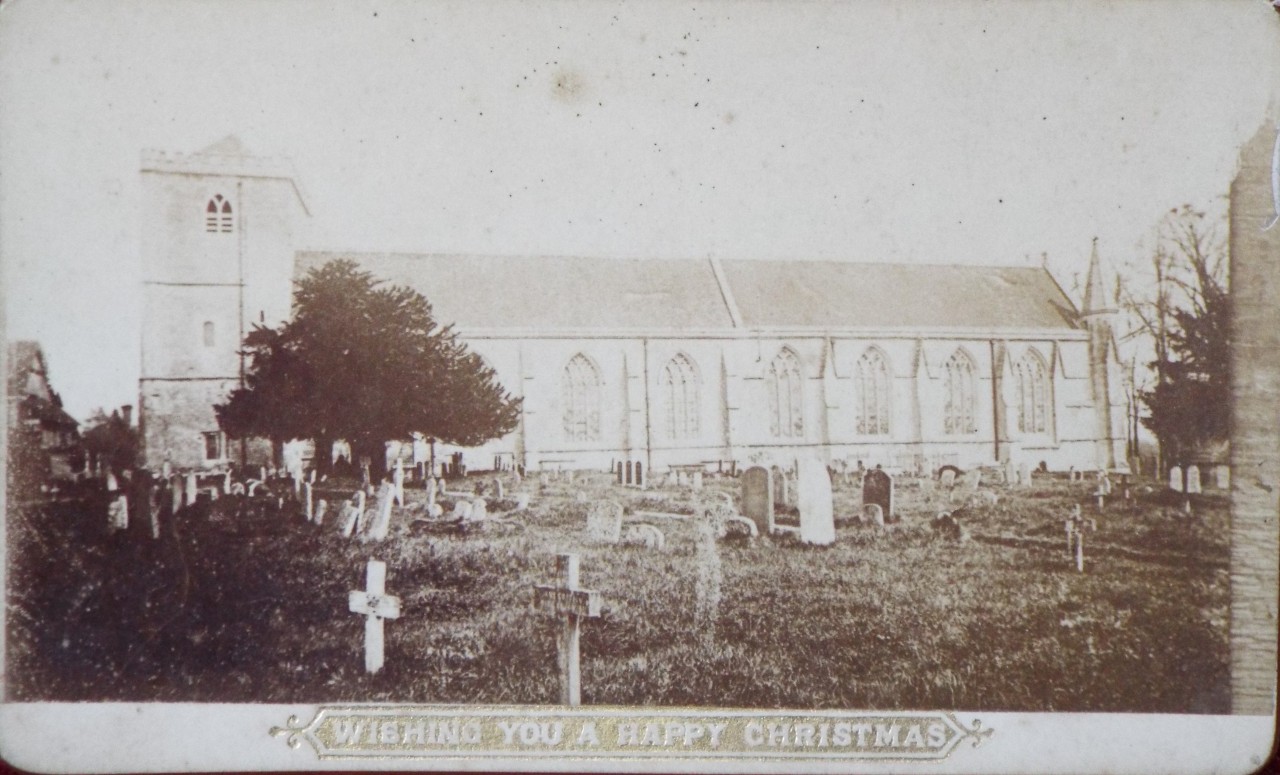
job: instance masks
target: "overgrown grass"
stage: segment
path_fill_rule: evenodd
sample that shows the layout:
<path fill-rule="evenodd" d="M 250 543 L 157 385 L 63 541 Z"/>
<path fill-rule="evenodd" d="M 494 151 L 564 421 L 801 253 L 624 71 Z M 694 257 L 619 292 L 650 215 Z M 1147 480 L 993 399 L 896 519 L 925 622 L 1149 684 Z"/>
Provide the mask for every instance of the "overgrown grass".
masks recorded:
<path fill-rule="evenodd" d="M 903 478 L 896 489 L 899 522 L 881 530 L 839 520 L 836 545 L 815 549 L 787 537 L 716 541 L 713 552 L 700 535 L 701 518 L 648 519 L 666 533 L 665 550 L 588 544 L 584 529 L 587 504 L 574 497 L 616 498 L 630 511 L 698 512 L 708 493 L 622 490 L 602 474 L 549 484 L 525 514 L 498 511 L 501 523 L 465 530 L 437 523 L 411 522 L 426 494 L 410 490 L 410 507 L 397 512 L 388 541 L 374 545 L 340 538 L 334 508 L 321 529 L 304 522 L 294 509 L 232 519 L 222 514 L 235 500 L 223 498 L 212 520 L 207 509 L 190 509 L 168 524 L 157 542 L 140 528 L 108 536 L 100 505 L 53 505 L 10 513 L 9 691 L 12 699 L 274 702 L 372 701 L 538 703 L 556 702 L 555 621 L 530 609 L 532 584 L 553 582 L 555 553 L 579 553 L 583 586 L 603 592 L 604 614 L 582 625 L 584 703 L 813 708 L 952 708 L 1022 711 L 1114 711 L 1216 713 L 1228 711 L 1228 518 L 1225 497 L 1197 496 L 1192 518 L 1158 494 L 1098 516 L 1098 530 L 1086 536 L 1087 572 L 1079 574 L 1067 557 L 1063 520 L 1078 501 L 1091 514 L 1090 485 L 1045 479 L 1022 492 L 994 486 L 999 503 L 960 512 L 973 540 L 955 542 L 936 537 L 927 523 L 948 500 Z M 402 598 L 402 618 L 387 623 L 387 666 L 375 676 L 362 672 L 363 619 L 347 612 L 347 590 L 362 588 L 369 557 L 388 562 L 388 591 Z M 836 482 L 836 515 L 853 515 L 860 497 L 855 486 Z M 737 495 L 737 481 L 711 478 L 706 487 Z"/>

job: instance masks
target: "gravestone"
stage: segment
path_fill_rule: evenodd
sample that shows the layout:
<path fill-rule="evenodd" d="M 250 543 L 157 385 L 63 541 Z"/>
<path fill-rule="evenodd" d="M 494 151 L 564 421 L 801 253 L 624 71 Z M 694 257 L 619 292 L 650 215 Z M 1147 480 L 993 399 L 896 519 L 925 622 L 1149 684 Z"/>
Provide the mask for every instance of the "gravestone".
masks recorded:
<path fill-rule="evenodd" d="M 350 538 L 359 528 L 363 519 L 365 500 L 365 494 L 362 489 L 356 491 L 351 498 L 344 502 L 342 509 L 339 527 L 343 536 Z"/>
<path fill-rule="evenodd" d="M 534 607 L 542 611 L 562 618 L 562 626 L 557 639 L 557 649 L 560 679 L 560 701 L 562 705 L 580 706 L 580 618 L 599 618 L 602 606 L 602 599 L 599 591 L 579 589 L 579 557 L 574 554 L 560 554 L 556 560 L 556 574 L 562 579 L 559 585 L 534 585 Z"/>
<path fill-rule="evenodd" d="M 1026 487 L 1031 485 L 1031 470 L 1028 463 L 1024 462 L 1020 466 L 1018 474 L 1018 484 L 1021 486 Z"/>
<path fill-rule="evenodd" d="M 464 500 L 458 500 L 455 504 L 452 514 L 450 515 L 452 519 L 463 521 L 470 519 L 472 507 L 471 502 Z"/>
<path fill-rule="evenodd" d="M 305 514 L 307 521 L 311 522 L 314 518 L 313 489 L 313 485 L 309 482 L 304 482 Z"/>
<path fill-rule="evenodd" d="M 941 488 L 949 490 L 953 488 L 955 484 L 956 470 L 948 468 L 942 471 L 940 475 L 939 484 Z"/>
<path fill-rule="evenodd" d="M 864 502 L 863 507 L 863 519 L 868 522 L 880 527 L 885 527 L 885 516 L 882 506 L 876 502 Z"/>
<path fill-rule="evenodd" d="M 324 518 L 327 514 L 328 504 L 327 500 L 320 498 L 317 503 L 314 518 L 314 523 L 318 526 L 322 525 Z"/>
<path fill-rule="evenodd" d="M 170 461 L 166 460 L 162 462 L 161 473 L 161 477 L 165 479 L 169 479 L 171 475 L 171 466 Z"/>
<path fill-rule="evenodd" d="M 1227 465 L 1218 465 L 1214 467 L 1215 486 L 1221 490 L 1230 490 L 1230 467 Z"/>
<path fill-rule="evenodd" d="M 683 487 L 688 485 L 688 474 L 684 470 L 680 470 L 676 472 L 677 481 L 676 482 L 677 486 Z"/>
<path fill-rule="evenodd" d="M 772 530 L 774 522 L 774 500 L 772 475 L 766 468 L 754 466 L 745 471 L 742 476 L 742 502 L 743 514 L 755 524 L 759 532 L 769 534 Z"/>
<path fill-rule="evenodd" d="M 186 501 L 186 505 L 190 506 L 194 504 L 197 496 L 198 484 L 196 475 L 194 471 L 187 473 L 184 490 Z"/>
<path fill-rule="evenodd" d="M 530 495 L 525 492 L 521 492 L 516 495 L 516 504 L 515 511 L 521 511 L 525 510 L 529 507 L 530 501 Z"/>
<path fill-rule="evenodd" d="M 867 504 L 877 504 L 881 510 L 882 516 L 882 525 L 884 519 L 892 519 L 894 514 L 893 506 L 894 494 L 894 484 L 893 477 L 878 467 L 867 472 L 863 479 L 862 498 L 865 513 Z"/>
<path fill-rule="evenodd" d="M 981 484 L 982 478 L 982 474 L 981 470 L 975 469 L 967 473 L 964 478 L 964 486 L 972 492 L 978 490 Z"/>
<path fill-rule="evenodd" d="M 435 504 L 438 492 L 438 485 L 437 480 L 433 477 L 427 477 L 424 484 L 426 491 L 428 505 L 434 505 Z"/>
<path fill-rule="evenodd" d="M 182 478 L 175 475 L 169 477 L 171 500 L 171 514 L 175 515 L 180 511 L 183 501 L 183 491 Z"/>
<path fill-rule="evenodd" d="M 1187 467 L 1186 476 L 1186 492 L 1189 494 L 1201 494 L 1202 490 L 1200 468 L 1196 465 L 1192 465 Z"/>
<path fill-rule="evenodd" d="M 394 504 L 395 490 L 394 486 L 384 480 L 380 486 L 377 498 L 377 511 L 368 530 L 363 537 L 364 540 L 382 541 L 387 537 L 393 504 Z"/>
<path fill-rule="evenodd" d="M 223 485 L 222 489 L 224 494 L 231 494 L 232 477 L 230 471 L 226 471 L 223 475 Z"/>
<path fill-rule="evenodd" d="M 800 537 L 802 542 L 818 545 L 828 545 L 835 539 L 831 481 L 825 466 L 819 461 L 811 459 L 804 459 L 798 462 L 797 495 L 800 517 Z"/>
<path fill-rule="evenodd" d="M 621 533 L 623 512 L 622 506 L 614 500 L 597 501 L 589 508 L 587 516 L 587 537 L 589 541 L 598 543 L 615 544 L 619 542 Z"/>
<path fill-rule="evenodd" d="M 662 550 L 665 545 L 665 537 L 661 530 L 653 525 L 645 523 L 628 524 L 625 529 L 620 535 L 619 543 L 626 545 L 639 545 L 649 549 Z"/>
<path fill-rule="evenodd" d="M 499 500 L 501 500 L 505 497 L 503 480 L 499 477 L 494 477 L 493 482 L 494 497 Z"/>
<path fill-rule="evenodd" d="M 1169 487 L 1178 492 L 1184 492 L 1184 482 L 1182 469 L 1178 466 L 1172 466 L 1169 472 Z"/>
<path fill-rule="evenodd" d="M 366 569 L 366 590 L 353 590 L 349 592 L 349 611 L 366 617 L 365 628 L 365 670 L 370 673 L 377 673 L 384 665 L 384 620 L 398 618 L 400 614 L 400 598 L 385 593 L 386 567 L 384 562 L 376 560 L 369 560 Z"/>
<path fill-rule="evenodd" d="M 691 486 L 694 491 L 701 491 L 703 486 L 703 472 L 699 470 L 693 472 L 691 478 Z"/>
<path fill-rule="evenodd" d="M 404 486 L 405 472 L 401 462 L 398 458 L 393 474 L 393 493 L 396 504 L 403 508 L 404 504 Z"/>
<path fill-rule="evenodd" d="M 470 521 L 482 521 L 488 518 L 487 509 L 487 502 L 484 498 L 478 497 L 471 500 L 471 509 L 469 517 Z"/>

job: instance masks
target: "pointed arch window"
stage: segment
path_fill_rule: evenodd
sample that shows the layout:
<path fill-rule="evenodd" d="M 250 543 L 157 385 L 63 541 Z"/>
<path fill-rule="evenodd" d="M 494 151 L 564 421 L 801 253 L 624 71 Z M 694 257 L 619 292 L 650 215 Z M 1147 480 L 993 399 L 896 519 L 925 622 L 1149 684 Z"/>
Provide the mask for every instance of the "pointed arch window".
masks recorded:
<path fill-rule="evenodd" d="M 699 431 L 699 380 L 697 371 L 693 363 L 685 354 L 681 353 L 672 358 L 666 365 L 662 373 L 661 384 L 665 413 L 665 427 L 667 438 L 674 440 L 697 438 Z"/>
<path fill-rule="evenodd" d="M 1029 434 L 1041 434 L 1047 432 L 1049 425 L 1049 395 L 1047 371 L 1043 360 L 1035 350 L 1030 350 L 1015 364 L 1014 373 L 1019 413 L 1018 418 L 1018 432 Z"/>
<path fill-rule="evenodd" d="M 857 433 L 861 435 L 887 435 L 890 431 L 890 380 L 887 360 L 881 351 L 876 348 L 869 348 L 861 357 L 857 363 L 855 377 L 857 392 Z"/>
<path fill-rule="evenodd" d="M 976 369 L 970 356 L 962 350 L 957 350 L 947 362 L 945 376 L 944 432 L 948 435 L 959 435 L 976 433 Z"/>
<path fill-rule="evenodd" d="M 580 353 L 573 357 L 565 367 L 562 384 L 563 428 L 567 439 L 573 441 L 597 441 L 600 436 L 601 383 L 598 368 L 584 355 Z"/>
<path fill-rule="evenodd" d="M 803 436 L 802 387 L 802 374 L 799 360 L 795 353 L 788 348 L 783 348 L 771 363 L 767 381 L 769 396 L 772 435 L 776 437 L 791 438 Z"/>
<path fill-rule="evenodd" d="M 207 203 L 205 210 L 205 222 L 206 232 L 213 233 L 229 233 L 233 231 L 233 214 L 231 204 L 220 194 L 216 194 Z"/>

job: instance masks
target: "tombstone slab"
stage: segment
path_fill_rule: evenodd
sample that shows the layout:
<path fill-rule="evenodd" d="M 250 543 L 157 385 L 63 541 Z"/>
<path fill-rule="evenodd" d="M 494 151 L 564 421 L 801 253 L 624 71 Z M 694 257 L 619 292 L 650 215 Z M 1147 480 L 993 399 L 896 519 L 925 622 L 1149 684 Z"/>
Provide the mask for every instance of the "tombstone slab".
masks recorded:
<path fill-rule="evenodd" d="M 1190 465 L 1186 471 L 1186 492 L 1189 494 L 1202 494 L 1201 473 L 1199 467 L 1196 465 Z"/>
<path fill-rule="evenodd" d="M 767 534 L 771 532 L 774 524 L 774 504 L 773 481 L 771 473 L 763 467 L 755 466 L 746 470 L 742 475 L 742 507 L 744 515 L 753 522 L 759 532 Z"/>
<path fill-rule="evenodd" d="M 805 459 L 798 462 L 797 491 L 798 506 L 800 513 L 800 538 L 803 542 L 816 545 L 830 545 L 835 539 L 831 481 L 825 465 L 818 460 Z"/>
<path fill-rule="evenodd" d="M 892 476 L 878 467 L 867 472 L 864 477 L 862 491 L 862 501 L 864 508 L 871 503 L 879 506 L 881 513 L 881 525 L 885 519 L 892 519 L 894 512 L 894 481 Z"/>
<path fill-rule="evenodd" d="M 1169 487 L 1178 492 L 1184 492 L 1184 482 L 1182 469 L 1178 466 L 1173 466 L 1169 472 Z"/>
<path fill-rule="evenodd" d="M 620 541 L 622 525 L 623 507 L 616 501 L 606 500 L 593 503 L 588 511 L 586 532 L 588 540 L 597 543 L 616 544 Z"/>

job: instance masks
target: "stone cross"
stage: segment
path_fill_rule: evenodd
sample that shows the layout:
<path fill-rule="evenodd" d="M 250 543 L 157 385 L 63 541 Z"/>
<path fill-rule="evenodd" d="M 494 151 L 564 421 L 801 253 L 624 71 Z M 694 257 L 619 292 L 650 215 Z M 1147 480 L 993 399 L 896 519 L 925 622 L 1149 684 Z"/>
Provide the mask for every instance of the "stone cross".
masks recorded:
<path fill-rule="evenodd" d="M 384 562 L 376 560 L 369 560 L 367 565 L 365 590 L 353 590 L 349 592 L 349 608 L 350 612 L 365 616 L 365 670 L 370 673 L 377 673 L 384 665 L 384 620 L 400 618 L 400 598 L 385 594 L 386 567 Z"/>
<path fill-rule="evenodd" d="M 1073 515 L 1065 522 L 1068 550 L 1068 556 L 1074 554 L 1078 573 L 1084 571 L 1084 529 L 1096 531 L 1096 520 L 1083 518 L 1080 507 L 1077 503 Z"/>
<path fill-rule="evenodd" d="M 579 589 L 579 557 L 575 554 L 559 554 L 556 560 L 556 573 L 563 580 L 559 586 L 534 585 L 534 607 L 541 611 L 563 618 L 562 627 L 557 641 L 560 678 L 560 703 L 575 707 L 581 704 L 580 689 L 580 619 L 586 617 L 600 617 L 602 601 L 599 591 Z"/>

